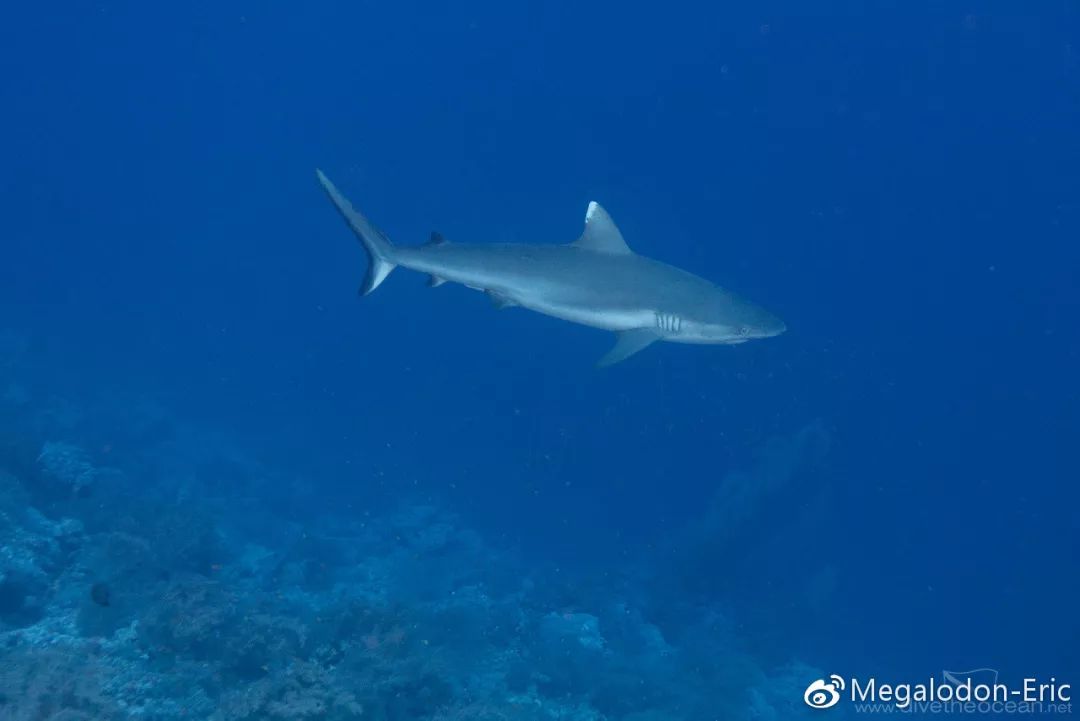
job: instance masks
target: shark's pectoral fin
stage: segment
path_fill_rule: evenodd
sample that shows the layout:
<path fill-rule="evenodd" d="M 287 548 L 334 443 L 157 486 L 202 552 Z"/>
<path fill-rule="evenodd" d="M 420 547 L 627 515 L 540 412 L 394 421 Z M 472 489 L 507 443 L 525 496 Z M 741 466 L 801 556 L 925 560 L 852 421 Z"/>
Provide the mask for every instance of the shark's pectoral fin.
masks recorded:
<path fill-rule="evenodd" d="M 606 367 L 619 362 L 631 356 L 644 349 L 661 337 L 651 329 L 635 329 L 627 331 L 618 332 L 615 344 L 598 362 L 598 367 Z"/>
<path fill-rule="evenodd" d="M 429 276 L 428 286 L 433 288 L 438 287 L 447 282 L 446 279 L 433 274 Z"/>
<path fill-rule="evenodd" d="M 499 310 L 519 305 L 517 302 L 505 295 L 489 289 L 485 291 L 485 292 L 495 307 Z"/>

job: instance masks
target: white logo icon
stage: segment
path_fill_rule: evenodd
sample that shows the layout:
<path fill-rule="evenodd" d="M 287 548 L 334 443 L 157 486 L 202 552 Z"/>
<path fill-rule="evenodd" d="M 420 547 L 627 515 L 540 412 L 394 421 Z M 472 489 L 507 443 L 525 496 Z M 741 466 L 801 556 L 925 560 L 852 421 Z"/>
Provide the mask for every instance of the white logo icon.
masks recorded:
<path fill-rule="evenodd" d="M 816 680 L 809 685 L 804 693 L 804 700 L 807 705 L 813 708 L 822 709 L 830 708 L 838 703 L 840 698 L 840 691 L 844 691 L 845 685 L 843 678 L 835 674 L 831 674 L 828 681 L 821 679 Z"/>
<path fill-rule="evenodd" d="M 966 671 L 954 671 L 942 670 L 943 681 L 948 684 L 955 686 L 962 686 L 966 683 L 983 684 L 992 687 L 998 683 L 998 670 L 989 668 L 978 668 Z"/>

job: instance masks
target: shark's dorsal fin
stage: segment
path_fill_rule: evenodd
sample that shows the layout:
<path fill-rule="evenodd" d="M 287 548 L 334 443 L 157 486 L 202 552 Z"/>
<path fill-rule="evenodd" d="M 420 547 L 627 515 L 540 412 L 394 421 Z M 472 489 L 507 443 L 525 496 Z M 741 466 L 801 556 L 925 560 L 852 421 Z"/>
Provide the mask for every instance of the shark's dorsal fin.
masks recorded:
<path fill-rule="evenodd" d="M 576 247 L 597 252 L 613 254 L 629 255 L 633 253 L 627 245 L 618 228 L 605 210 L 594 201 L 589 204 L 586 216 L 584 233 L 572 245 Z"/>
<path fill-rule="evenodd" d="M 425 245 L 432 246 L 437 246 L 446 244 L 448 242 L 444 236 L 437 231 L 432 231 L 429 239 Z"/>

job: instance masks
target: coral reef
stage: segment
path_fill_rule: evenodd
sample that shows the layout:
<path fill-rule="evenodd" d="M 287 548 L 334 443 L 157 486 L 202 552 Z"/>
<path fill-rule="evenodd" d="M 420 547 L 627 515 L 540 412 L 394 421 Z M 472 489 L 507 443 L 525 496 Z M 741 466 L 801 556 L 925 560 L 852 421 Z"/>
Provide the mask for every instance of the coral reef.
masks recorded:
<path fill-rule="evenodd" d="M 22 646 L 5 653 L 0 668 L 0 719 L 15 721 L 36 721 L 43 718 L 52 721 L 69 721 L 112 718 L 117 711 L 116 703 L 100 688 L 107 669 L 99 660 L 70 649 L 57 646 L 45 647 Z"/>
<path fill-rule="evenodd" d="M 579 581 L 562 574 L 527 568 L 513 553 L 494 548 L 453 514 L 428 499 L 383 512 L 302 512 L 311 495 L 302 485 L 278 478 L 240 451 L 173 418 L 152 402 L 124 428 L 124 416 L 51 398 L 39 407 L 20 392 L 0 396 L 0 418 L 24 430 L 19 442 L 0 447 L 0 719 L 122 719 L 252 721 L 256 719 L 496 721 L 639 721 L 717 718 L 788 719 L 802 714 L 800 685 L 818 672 L 792 662 L 769 671 L 741 649 L 725 611 L 706 604 L 664 606 L 631 579 Z M 717 553 L 745 530 L 746 520 L 726 509 L 734 498 L 748 518 L 756 502 L 746 489 L 765 480 L 764 498 L 821 455 L 828 436 L 812 427 L 797 434 L 746 477 L 731 475 L 722 486 L 710 523 L 725 525 L 727 536 L 711 535 Z"/>
<path fill-rule="evenodd" d="M 46 441 L 37 460 L 41 467 L 43 476 L 49 480 L 76 493 L 83 492 L 93 485 L 98 473 L 85 451 L 79 447 L 72 444 L 58 441 Z"/>

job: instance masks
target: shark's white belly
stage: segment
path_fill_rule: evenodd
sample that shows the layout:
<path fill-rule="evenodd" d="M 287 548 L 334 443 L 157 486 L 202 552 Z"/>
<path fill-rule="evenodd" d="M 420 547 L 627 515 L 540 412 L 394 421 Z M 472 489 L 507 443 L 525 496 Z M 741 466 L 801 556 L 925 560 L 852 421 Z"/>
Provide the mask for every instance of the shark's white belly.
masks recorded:
<path fill-rule="evenodd" d="M 540 298 L 530 298 L 526 292 L 519 298 L 511 298 L 523 307 L 560 319 L 596 328 L 613 331 L 620 331 L 653 326 L 655 311 L 643 309 L 608 307 L 588 307 L 566 303 L 561 303 L 556 299 L 546 297 Z"/>

